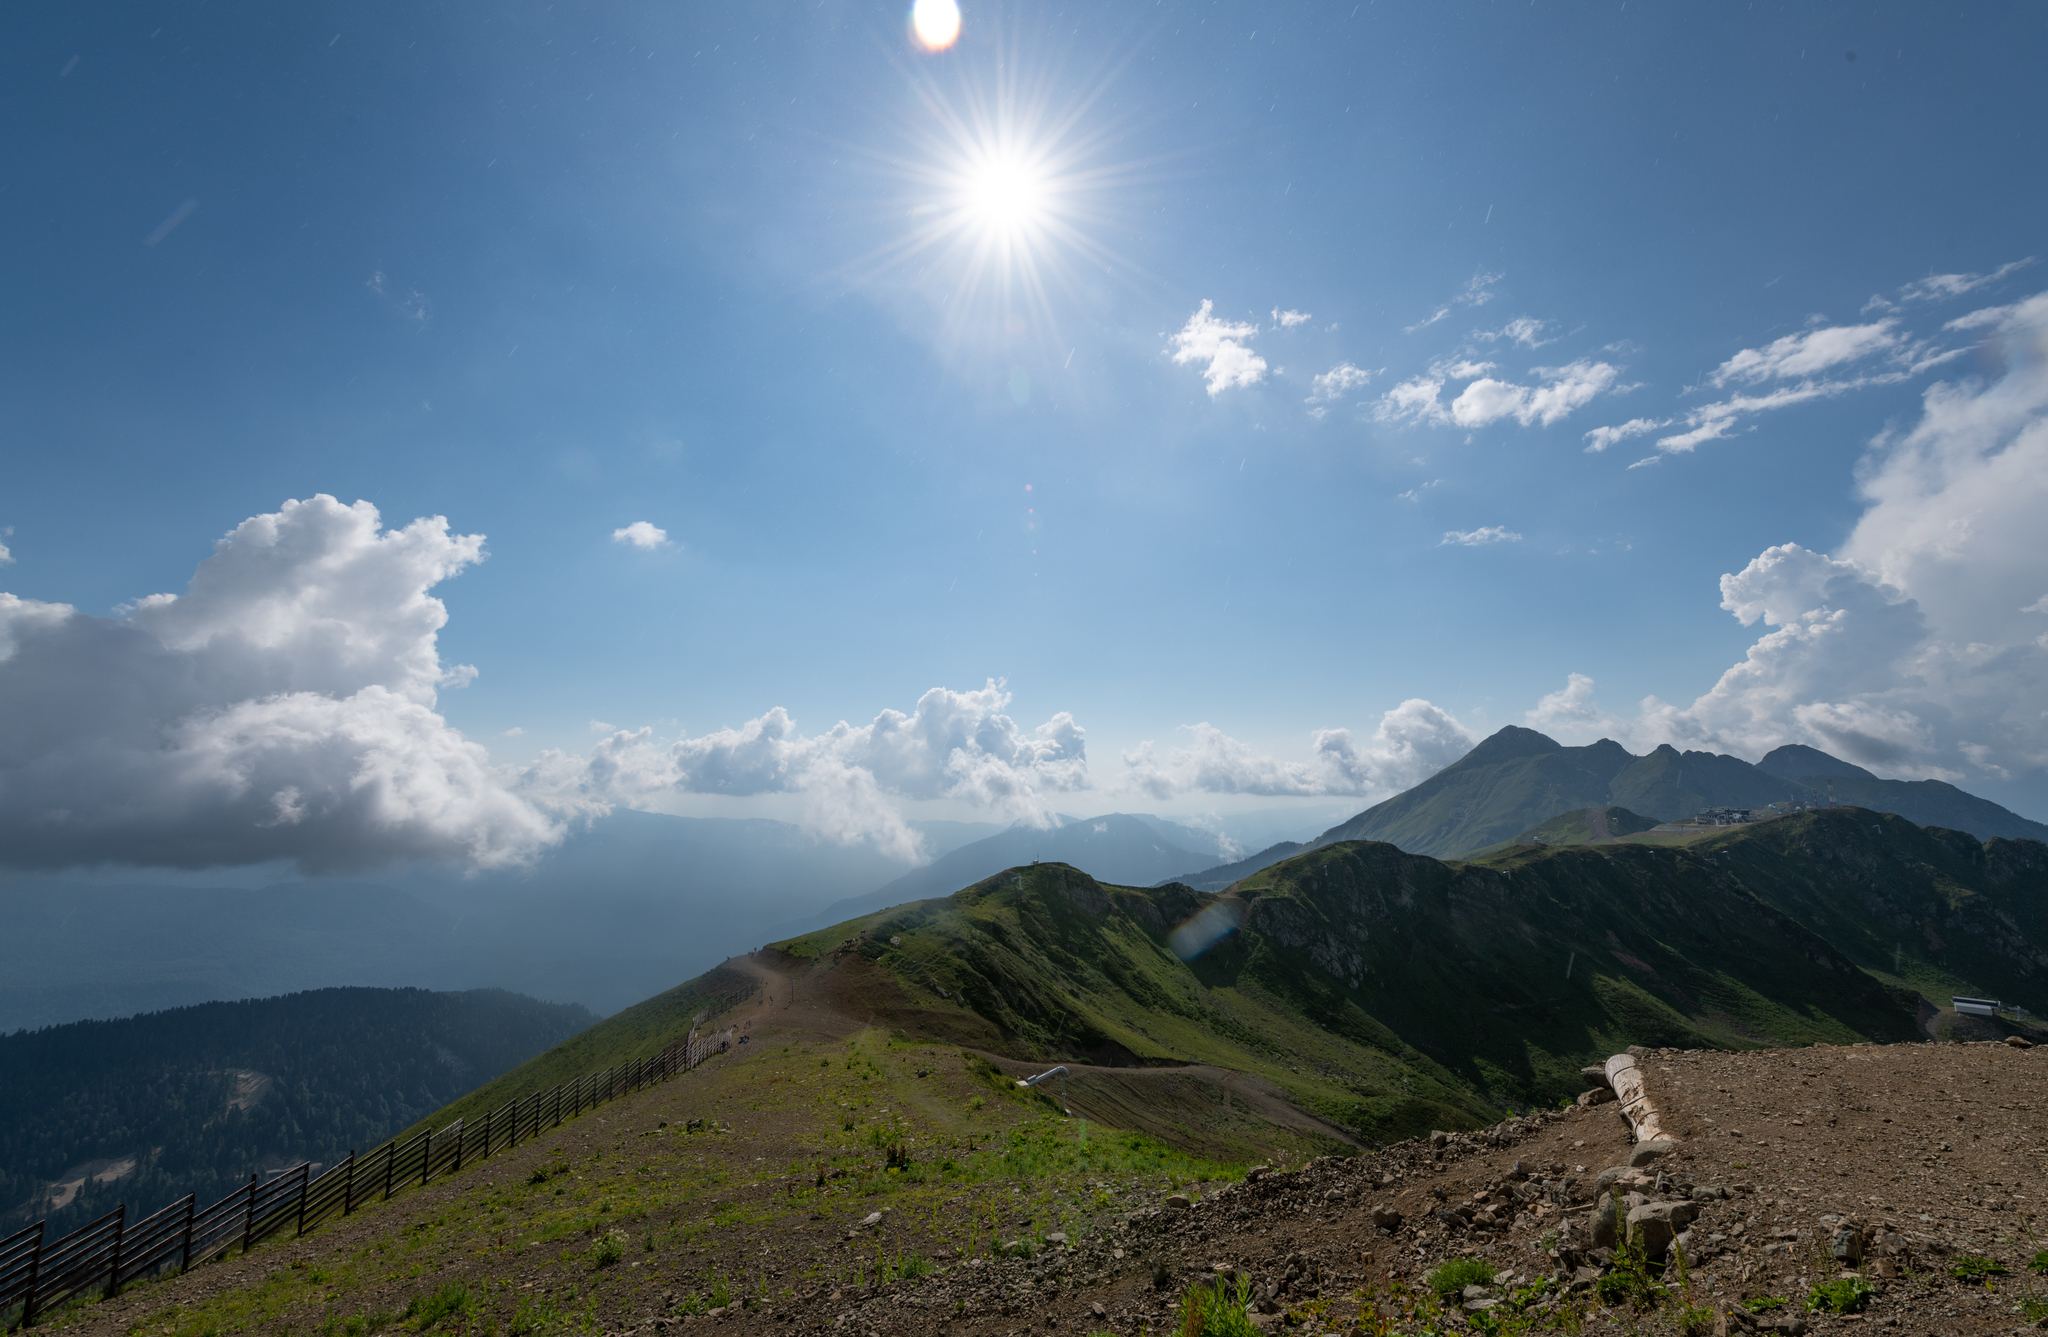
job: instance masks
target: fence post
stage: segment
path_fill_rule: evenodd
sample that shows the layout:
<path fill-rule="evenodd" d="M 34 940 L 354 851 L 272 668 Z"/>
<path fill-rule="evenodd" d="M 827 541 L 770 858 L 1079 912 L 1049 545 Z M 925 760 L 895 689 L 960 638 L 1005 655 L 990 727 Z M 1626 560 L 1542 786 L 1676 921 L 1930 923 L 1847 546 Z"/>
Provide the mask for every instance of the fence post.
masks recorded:
<path fill-rule="evenodd" d="M 186 1207 L 183 1225 L 179 1273 L 189 1271 L 193 1228 L 196 1212 L 196 1192 L 187 1195 Z"/>
<path fill-rule="evenodd" d="M 482 1147 L 481 1159 L 488 1159 L 491 1153 L 491 1147 L 493 1128 L 494 1111 L 487 1111 Z"/>
<path fill-rule="evenodd" d="M 304 1162 L 301 1167 L 299 1200 L 296 1229 L 296 1237 L 303 1237 L 305 1226 L 305 1219 L 310 1182 L 310 1162 Z"/>
<path fill-rule="evenodd" d="M 259 1174 L 252 1172 L 247 1188 L 247 1201 L 245 1205 L 245 1226 L 243 1238 L 243 1250 L 245 1255 L 250 1249 L 253 1227 L 253 1213 Z"/>
<path fill-rule="evenodd" d="M 36 1315 L 37 1290 L 39 1285 L 41 1255 L 46 1237 L 47 1218 L 36 1223 L 36 1237 L 31 1258 L 21 1325 L 24 1329 L 32 1324 Z"/>
<path fill-rule="evenodd" d="M 430 1126 L 425 1130 L 424 1137 L 423 1162 L 420 1183 L 423 1187 L 427 1183 L 431 1160 L 433 1131 Z"/>
<path fill-rule="evenodd" d="M 395 1139 L 387 1144 L 387 1163 L 384 1178 L 382 1198 L 388 1202 L 392 1192 L 392 1178 L 395 1159 L 396 1143 Z"/>
<path fill-rule="evenodd" d="M 455 1152 L 452 1170 L 458 1172 L 462 1168 L 465 1145 L 467 1140 L 467 1130 L 466 1121 L 460 1121 L 457 1128 Z"/>
<path fill-rule="evenodd" d="M 349 1152 L 346 1166 L 344 1196 L 345 1196 L 344 1211 L 345 1216 L 352 1214 L 353 1200 L 353 1179 L 356 1166 L 356 1151 L 352 1147 Z"/>
<path fill-rule="evenodd" d="M 117 1205 L 114 1232 L 115 1241 L 110 1264 L 108 1284 L 103 1298 L 111 1298 L 117 1293 L 125 1236 L 125 1202 Z"/>

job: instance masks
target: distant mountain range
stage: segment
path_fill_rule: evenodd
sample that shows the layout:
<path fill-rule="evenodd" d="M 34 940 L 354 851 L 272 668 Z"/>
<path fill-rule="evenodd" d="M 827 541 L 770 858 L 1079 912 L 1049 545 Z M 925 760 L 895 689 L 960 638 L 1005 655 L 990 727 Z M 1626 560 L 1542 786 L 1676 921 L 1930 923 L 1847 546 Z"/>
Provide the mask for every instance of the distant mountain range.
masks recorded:
<path fill-rule="evenodd" d="M 55 1236 L 124 1202 L 148 1212 L 191 1190 L 204 1206 L 256 1173 L 308 1160 L 333 1163 L 353 1148 L 364 1151 L 463 1093 L 590 1027 L 598 1018 L 581 1006 L 549 1004 L 496 989 L 444 994 L 415 989 L 343 988 L 169 1010 L 116 1021 L 88 1021 L 0 1037 L 0 1072 L 5 1072 L 8 1099 L 0 1105 L 0 1233 L 47 1214 Z"/>
<path fill-rule="evenodd" d="M 1795 744 L 1778 748 L 1753 765 L 1730 755 L 1678 750 L 1667 744 L 1639 757 L 1610 740 L 1569 748 L 1534 730 L 1508 725 L 1426 781 L 1343 822 L 1303 845 L 1283 843 L 1242 860 L 1181 876 L 1197 889 L 1215 890 L 1302 851 L 1345 840 L 1381 840 L 1411 852 L 1445 859 L 1497 846 L 1573 810 L 1618 807 L 1660 822 L 1678 821 L 1709 807 L 1762 808 L 1774 803 L 1827 801 L 1831 784 L 1834 801 L 1903 816 L 1916 824 L 1964 831 L 1983 841 L 1996 837 L 2048 840 L 2048 827 L 1941 781 L 1889 781 L 1816 749 Z"/>
<path fill-rule="evenodd" d="M 619 810 L 578 831 L 529 869 L 473 873 L 430 865 L 359 878 L 289 881 L 262 887 L 201 887 L 33 875 L 0 883 L 0 923 L 6 923 L 9 962 L 0 976 L 0 1032 L 95 1017 L 118 1017 L 212 1000 L 250 998 L 339 985 L 412 986 L 442 990 L 499 987 L 609 1013 L 662 990 L 730 954 L 758 946 L 779 926 L 897 877 L 905 865 L 864 845 L 842 846 L 776 820 L 684 817 Z M 926 836 L 941 847 L 1003 830 L 993 823 L 933 823 Z"/>

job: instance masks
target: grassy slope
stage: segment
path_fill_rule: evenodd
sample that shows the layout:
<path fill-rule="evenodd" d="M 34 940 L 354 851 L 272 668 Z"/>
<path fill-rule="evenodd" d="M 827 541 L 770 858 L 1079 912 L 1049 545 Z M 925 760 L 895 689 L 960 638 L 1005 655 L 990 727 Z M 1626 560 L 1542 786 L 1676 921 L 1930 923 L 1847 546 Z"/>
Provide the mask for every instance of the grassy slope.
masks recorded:
<path fill-rule="evenodd" d="M 752 978 L 726 964 L 615 1014 L 480 1087 L 398 1135 L 401 1141 L 431 1126 L 438 1130 L 457 1117 L 479 1119 L 516 1098 L 548 1089 L 623 1062 L 652 1056 L 688 1034 L 691 1018 L 713 998 L 749 983 Z"/>
<path fill-rule="evenodd" d="M 1517 845 L 1569 846 L 1589 843 L 1599 838 L 1595 833 L 1592 820 L 1596 814 L 1605 814 L 1606 835 L 1610 838 L 1621 838 L 1650 830 L 1659 824 L 1656 819 L 1648 818 L 1617 805 L 1601 808 L 1583 808 L 1560 814 L 1506 841 L 1461 856 L 1467 860 L 1482 859 L 1505 851 Z"/>
<path fill-rule="evenodd" d="M 1436 1126 L 1474 1126 L 1495 1116 L 1491 1106 L 1427 1057 L 1359 1014 L 1335 1031 L 1304 1015 L 1260 977 L 1235 978 L 1204 963 L 1184 964 L 1167 945 L 1167 933 L 1215 899 L 1175 886 L 1153 889 L 1105 886 L 1062 864 L 1041 864 L 1007 871 L 949 898 L 920 902 L 776 945 L 793 957 L 817 960 L 846 952 L 881 965 L 919 995 L 923 1033 L 965 1039 L 969 1016 L 986 1027 L 987 1043 L 1022 1056 L 1150 1065 L 1204 1062 L 1256 1074 L 1286 1091 L 1304 1107 L 1381 1139 L 1395 1139 Z M 921 1018 L 898 1016 L 915 1027 Z"/>
<path fill-rule="evenodd" d="M 305 1243 L 208 1268 L 204 1286 L 137 1282 L 125 1294 L 144 1316 L 128 1330 L 177 1337 L 246 1333 L 354 1333 L 411 1330 L 536 1333 L 629 1331 L 672 1294 L 685 1314 L 751 1295 L 787 1302 L 801 1287 L 873 1284 L 878 1263 L 990 1256 L 998 1242 L 1095 1235 L 1115 1216 L 1176 1190 L 1195 1196 L 1242 1177 L 1243 1166 L 1188 1155 L 1145 1137 L 1057 1116 L 1042 1093 L 1021 1091 L 978 1056 L 869 1031 L 832 1043 L 762 1043 L 575 1120 L 527 1144 L 326 1225 Z M 56 1330 L 94 1317 L 97 1294 L 43 1321 Z M 594 1242 L 616 1231 L 624 1256 L 607 1269 L 595 1264 Z M 881 1208 L 888 1222 L 855 1238 L 846 1229 Z M 436 1297 L 445 1324 L 402 1312 Z M 890 1146 L 903 1149 L 908 1164 L 886 1164 Z"/>

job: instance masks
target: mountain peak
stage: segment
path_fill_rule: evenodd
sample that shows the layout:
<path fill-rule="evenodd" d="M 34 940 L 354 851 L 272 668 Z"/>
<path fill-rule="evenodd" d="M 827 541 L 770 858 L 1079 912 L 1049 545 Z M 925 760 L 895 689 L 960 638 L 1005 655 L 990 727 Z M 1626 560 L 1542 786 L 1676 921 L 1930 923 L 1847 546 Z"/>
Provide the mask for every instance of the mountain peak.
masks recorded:
<path fill-rule="evenodd" d="M 1757 764 L 1759 769 L 1782 778 L 1795 780 L 1810 777 L 1854 778 L 1876 780 L 1876 776 L 1867 770 L 1814 748 L 1790 743 L 1775 749 L 1763 757 Z"/>
<path fill-rule="evenodd" d="M 1483 740 L 1455 765 L 1482 765 L 1495 764 L 1517 758 L 1561 751 L 1563 746 L 1543 733 L 1524 727 L 1509 725 Z"/>

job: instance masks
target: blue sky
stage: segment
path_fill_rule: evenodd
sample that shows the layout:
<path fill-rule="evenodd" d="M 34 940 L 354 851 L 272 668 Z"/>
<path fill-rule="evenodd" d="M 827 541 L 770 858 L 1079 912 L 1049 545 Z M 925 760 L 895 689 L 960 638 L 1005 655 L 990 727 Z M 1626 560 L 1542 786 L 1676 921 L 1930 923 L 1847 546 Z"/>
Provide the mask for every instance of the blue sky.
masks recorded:
<path fill-rule="evenodd" d="M 2 589 L 77 620 L 35 679 L 16 654 L 16 712 L 87 663 L 143 700 L 184 671 L 148 666 L 205 642 L 219 686 L 140 709 L 128 734 L 82 718 L 0 758 L 20 805 L 33 777 L 294 692 L 362 705 L 373 688 L 433 710 L 432 745 L 486 747 L 434 842 L 393 842 L 394 855 L 516 846 L 577 805 L 779 803 L 841 839 L 893 839 L 887 812 L 998 816 L 1140 807 L 1188 814 L 1286 800 L 1362 807 L 1504 723 L 1744 753 L 1801 740 L 1897 775 L 1936 775 L 2047 817 L 2046 552 L 2023 517 L 2040 469 L 2044 179 L 2035 168 L 2045 16 L 2031 6 L 965 5 L 957 44 L 924 51 L 896 4 L 78 7 L 15 15 L 5 52 L 0 363 Z M 121 611 L 186 586 L 222 534 L 320 494 L 376 506 L 383 531 L 330 517 L 322 542 L 371 550 L 420 516 L 483 547 L 395 577 L 390 600 L 440 599 L 447 617 L 357 676 L 321 676 L 319 637 L 385 644 L 392 603 L 362 591 L 289 657 L 269 660 L 330 557 L 216 591 L 239 644 Z M 282 763 L 271 793 L 224 788 L 299 831 L 349 782 Z M 236 860 L 241 808 L 203 853 L 136 838 L 137 860 Z M 933 756 L 880 755 L 870 721 L 911 711 Z M 109 669 L 91 629 L 150 636 L 150 654 Z"/>

